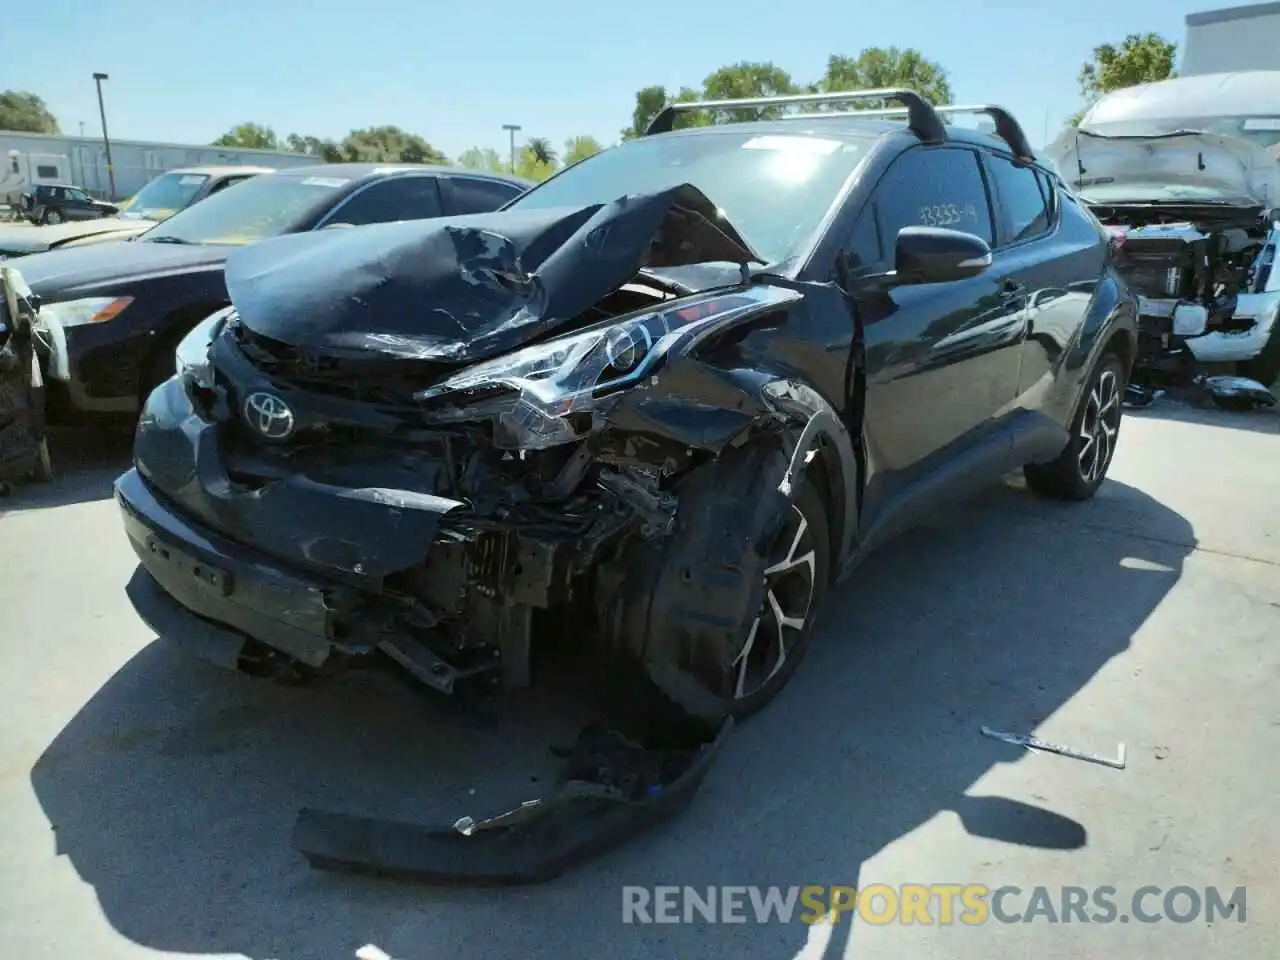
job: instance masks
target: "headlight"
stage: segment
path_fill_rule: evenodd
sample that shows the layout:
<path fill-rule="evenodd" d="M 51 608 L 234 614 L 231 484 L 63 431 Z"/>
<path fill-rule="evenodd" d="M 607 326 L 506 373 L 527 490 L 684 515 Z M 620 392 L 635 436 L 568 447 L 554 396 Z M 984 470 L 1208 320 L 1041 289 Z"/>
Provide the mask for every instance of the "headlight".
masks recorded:
<path fill-rule="evenodd" d="M 671 352 L 690 348 L 705 337 L 749 314 L 800 299 L 800 293 L 779 288 L 757 287 L 693 301 L 683 300 L 680 305 L 622 318 L 472 366 L 438 384 L 417 393 L 415 398 L 429 404 L 428 417 L 435 422 L 460 422 L 492 417 L 496 424 L 495 442 L 502 446 L 536 450 L 571 441 L 582 434 L 572 415 L 590 413 L 599 401 L 652 375 Z"/>
<path fill-rule="evenodd" d="M 186 383 L 209 389 L 214 386 L 209 354 L 212 343 L 233 311 L 229 308 L 218 311 L 197 324 L 180 342 L 175 350 L 175 365 L 178 378 Z"/>
<path fill-rule="evenodd" d="M 96 297 L 58 302 L 41 302 L 41 315 L 56 320 L 63 328 L 112 320 L 127 308 L 134 301 L 132 297 Z"/>

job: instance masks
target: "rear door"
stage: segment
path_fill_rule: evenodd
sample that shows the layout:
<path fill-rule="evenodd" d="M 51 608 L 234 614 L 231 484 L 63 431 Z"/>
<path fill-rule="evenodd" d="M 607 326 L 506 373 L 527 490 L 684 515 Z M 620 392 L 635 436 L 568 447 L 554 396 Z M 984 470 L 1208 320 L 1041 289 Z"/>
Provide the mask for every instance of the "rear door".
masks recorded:
<path fill-rule="evenodd" d="M 856 299 L 863 326 L 867 379 L 864 421 L 878 479 L 868 490 L 867 508 L 875 513 L 875 499 L 892 499 L 893 492 L 985 442 L 993 445 L 993 459 L 1008 451 L 994 449 L 1007 444 L 998 423 L 1007 410 L 1016 391 L 1020 346 L 1026 323 L 1026 289 L 1016 274 L 998 262 L 978 277 L 946 283 L 911 285 Z M 914 147 L 895 160 L 876 188 L 856 226 L 852 246 L 857 260 L 879 259 L 870 272 L 891 269 L 896 233 L 908 226 L 940 227 L 971 233 L 994 245 L 996 233 L 990 195 L 977 150 L 962 145 Z"/>
<path fill-rule="evenodd" d="M 1075 241 L 1062 229 L 1063 201 L 1047 175 L 1030 165 L 1020 164 L 1011 157 L 993 152 L 986 157 L 987 170 L 997 198 L 997 259 L 1028 291 L 1028 332 L 1020 351 L 1020 365 L 1016 396 L 1017 406 L 1036 411 L 1047 395 L 1066 349 L 1085 319 L 1099 270 L 1101 251 L 1094 236 Z"/>

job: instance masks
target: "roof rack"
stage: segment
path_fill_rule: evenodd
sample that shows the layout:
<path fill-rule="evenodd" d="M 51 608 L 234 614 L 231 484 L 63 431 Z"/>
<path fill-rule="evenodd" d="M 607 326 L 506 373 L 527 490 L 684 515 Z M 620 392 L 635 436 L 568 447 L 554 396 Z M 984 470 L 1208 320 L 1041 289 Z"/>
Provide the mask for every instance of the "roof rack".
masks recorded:
<path fill-rule="evenodd" d="M 932 107 L 936 115 L 947 115 L 961 113 L 974 113 L 985 114 L 994 120 L 996 135 L 1005 141 L 1017 158 L 1028 161 L 1035 160 L 1035 155 L 1019 123 L 1008 109 L 995 105 L 971 105 L 949 106 Z M 911 127 L 909 112 L 900 108 L 885 109 L 852 111 L 839 114 L 828 114 L 806 115 L 823 117 L 840 116 L 846 117 L 869 116 L 894 117 L 907 116 Z M 783 119 L 795 119 L 794 115 Z"/>
<path fill-rule="evenodd" d="M 691 102 L 669 104 L 656 115 L 645 131 L 646 136 L 672 131 L 675 118 L 678 113 L 709 109 L 720 110 L 879 100 L 897 101 L 906 108 L 892 112 L 907 115 L 909 128 L 922 140 L 936 142 L 946 140 L 945 128 L 935 108 L 917 92 L 907 89 L 872 89 L 837 92 L 790 95 L 757 98 Z M 813 118 L 831 117 L 832 113 L 797 114 L 787 119 L 800 117 Z M 862 111 L 873 114 L 881 111 Z"/>

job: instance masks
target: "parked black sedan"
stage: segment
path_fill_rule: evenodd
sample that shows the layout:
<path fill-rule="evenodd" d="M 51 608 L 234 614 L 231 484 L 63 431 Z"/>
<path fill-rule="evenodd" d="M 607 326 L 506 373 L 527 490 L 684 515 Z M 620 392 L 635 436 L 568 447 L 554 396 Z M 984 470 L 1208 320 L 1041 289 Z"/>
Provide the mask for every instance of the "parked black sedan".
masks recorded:
<path fill-rule="evenodd" d="M 130 596 L 157 631 L 200 642 L 231 666 L 274 662 L 309 674 L 384 656 L 442 691 L 484 677 L 525 684 L 533 639 L 573 635 L 692 713 L 751 712 L 776 696 L 803 658 L 822 597 L 874 547 L 927 512 L 1021 467 L 1032 490 L 1062 500 L 1092 497 L 1116 451 L 1124 386 L 1135 354 L 1135 300 L 1117 276 L 1109 237 L 1054 172 L 1036 161 L 1016 120 L 993 107 L 998 136 L 949 125 L 917 94 L 895 90 L 905 122 L 834 113 L 670 131 L 674 109 L 661 113 L 649 133 L 576 164 L 492 214 L 281 238 L 235 253 L 226 266 L 231 306 L 206 318 L 177 349 L 179 373 L 151 394 L 135 440 L 135 465 L 115 485 L 127 535 L 142 564 Z M 881 91 L 709 105 L 714 109 L 887 97 Z M 542 633 L 540 624 L 589 624 Z"/>
<path fill-rule="evenodd" d="M 228 302 L 222 267 L 230 251 L 263 239 L 329 227 L 350 226 L 494 210 L 531 186 L 515 178 L 432 165 L 325 164 L 282 170 L 249 179 L 184 209 L 131 240 L 63 249 L 24 257 L 18 262 L 23 277 L 40 300 L 41 354 L 54 419 L 71 414 L 136 414 L 149 391 L 172 374 L 174 347 L 194 324 Z"/>

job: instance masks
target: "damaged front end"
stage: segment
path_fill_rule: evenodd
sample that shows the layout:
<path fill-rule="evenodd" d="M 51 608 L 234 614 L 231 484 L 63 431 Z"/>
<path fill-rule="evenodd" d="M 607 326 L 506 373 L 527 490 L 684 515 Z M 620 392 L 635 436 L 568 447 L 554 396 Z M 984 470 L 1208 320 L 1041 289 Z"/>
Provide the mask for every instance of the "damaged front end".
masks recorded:
<path fill-rule="evenodd" d="M 1280 237 L 1274 207 L 1280 168 L 1266 150 L 1234 137 L 1191 131 L 1152 136 L 1106 136 L 1081 130 L 1071 132 L 1056 144 L 1054 160 L 1112 236 L 1117 269 L 1139 297 L 1141 313 L 1135 379 L 1142 386 L 1189 384 L 1208 365 L 1226 365 L 1233 372 L 1270 385 L 1280 373 L 1280 275 L 1272 270 Z"/>
<path fill-rule="evenodd" d="M 791 399 L 755 371 L 725 371 L 692 358 L 701 345 L 742 335 L 744 326 L 774 322 L 804 298 L 794 285 L 758 282 L 749 271 L 757 257 L 703 195 L 689 186 L 581 209 L 502 213 L 283 238 L 238 251 L 227 263 L 231 307 L 203 322 L 177 349 L 178 375 L 151 394 L 137 431 L 134 469 L 117 482 L 117 495 L 134 548 L 159 593 L 235 643 L 223 659 L 251 671 L 313 676 L 355 661 L 389 659 L 422 683 L 444 693 L 475 684 L 529 684 L 534 643 L 578 642 L 599 669 L 605 737 L 585 737 L 559 796 L 598 826 L 585 841 L 552 825 L 546 850 L 505 869 L 504 876 L 536 877 L 687 802 L 730 724 L 724 660 L 708 663 L 633 643 L 636 625 L 608 616 L 642 548 L 673 537 L 683 482 L 757 430 L 782 433 L 796 420 Z M 371 847 L 386 848 L 386 824 L 307 812 L 297 840 L 315 863 L 370 869 Z M 390 846 L 456 856 L 458 840 L 402 836 Z M 464 850 L 512 833 L 504 819 L 466 832 Z M 135 606 L 160 630 L 157 598 L 134 584 Z M 747 624 L 725 619 L 723 633 L 745 637 Z M 418 862 L 421 876 L 459 873 Z"/>

